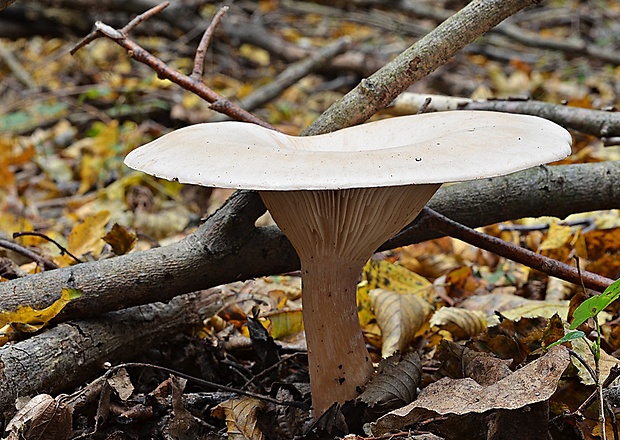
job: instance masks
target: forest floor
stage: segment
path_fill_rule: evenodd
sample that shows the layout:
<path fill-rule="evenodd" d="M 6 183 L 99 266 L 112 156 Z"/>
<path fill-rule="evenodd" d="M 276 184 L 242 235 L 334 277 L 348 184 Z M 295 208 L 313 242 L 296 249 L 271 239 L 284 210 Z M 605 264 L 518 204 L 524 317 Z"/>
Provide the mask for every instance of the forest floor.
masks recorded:
<path fill-rule="evenodd" d="M 381 405 L 362 400 L 331 411 L 315 423 L 310 416 L 307 362 L 301 317 L 301 284 L 298 272 L 228 284 L 199 292 L 201 306 L 180 332 L 168 332 L 149 345 L 133 346 L 119 358 L 109 353 L 109 365 L 87 373 L 88 383 L 42 387 L 40 397 L 8 425 L 16 407 L 7 408 L 3 417 L 8 436 L 32 438 L 157 439 L 253 439 L 332 438 L 349 434 L 354 438 L 510 438 L 490 433 L 492 424 L 506 433 L 543 419 L 544 427 L 533 427 L 557 440 L 601 438 L 596 403 L 583 410 L 583 418 L 573 414 L 595 389 L 586 369 L 575 358 L 561 378 L 549 371 L 569 364 L 564 350 L 541 350 L 564 334 L 563 323 L 583 298 L 582 288 L 449 237 L 445 237 L 376 254 L 366 267 L 357 291 L 360 320 L 374 362 L 398 349 L 403 351 L 383 366 L 388 382 L 406 383 L 396 393 L 379 384 Z M 43 269 L 68 266 L 164 246 L 188 235 L 232 193 L 159 180 L 126 168 L 122 160 L 131 150 L 177 127 L 223 119 L 207 102 L 129 58 L 126 50 L 108 39 L 99 39 L 69 54 L 98 20 L 119 29 L 144 10 L 147 2 L 129 2 L 115 10 L 87 1 L 34 2 L 20 0 L 0 12 L 0 272 L 3 281 L 24 278 Z M 205 59 L 203 79 L 208 86 L 287 134 L 297 135 L 335 101 L 467 2 L 456 0 L 436 2 L 322 2 L 264 0 L 232 2 L 216 30 Z M 478 99 L 528 99 L 584 109 L 620 109 L 620 3 L 609 1 L 547 2 L 516 14 L 496 31 L 482 37 L 411 88 L 408 92 Z M 485 227 L 483 232 L 573 265 L 578 256 L 582 268 L 616 280 L 620 274 L 620 217 L 617 210 L 578 213 L 567 218 L 524 218 Z M 131 33 L 134 40 L 174 69 L 190 74 L 198 41 L 221 5 L 189 0 L 138 25 Z M 59 304 L 55 311 L 23 310 L 9 318 L 0 311 L 1 343 L 14 347 L 48 333 Z M 573 154 L 558 164 L 607 162 L 620 159 L 619 141 L 573 131 Z M 614 303 L 603 312 L 601 371 L 605 378 L 619 362 L 620 340 L 618 304 Z M 290 86 L 281 73 L 344 37 L 351 39 L 327 58 L 305 66 Z M 402 394 L 416 395 L 432 384 L 449 409 L 430 399 L 392 418 L 386 414 L 409 403 Z M 477 407 L 458 404 L 457 380 L 471 376 L 478 385 L 469 384 L 459 392 L 480 397 Z M 594 366 L 587 343 L 576 339 L 570 348 Z M 391 117 L 397 110 L 389 106 L 375 118 Z M 514 390 L 536 386 L 537 397 Z M 400 303 L 406 295 L 415 295 L 414 305 Z M 486 398 L 506 392 L 503 402 Z M 607 421 L 608 438 L 613 438 L 612 421 Z M 33 231 L 37 234 L 14 238 L 13 234 Z M 80 292 L 66 292 L 67 302 Z M 32 326 L 34 313 L 41 324 Z M 272 223 L 266 215 L 259 224 Z M 380 319 L 387 314 L 392 325 Z"/>

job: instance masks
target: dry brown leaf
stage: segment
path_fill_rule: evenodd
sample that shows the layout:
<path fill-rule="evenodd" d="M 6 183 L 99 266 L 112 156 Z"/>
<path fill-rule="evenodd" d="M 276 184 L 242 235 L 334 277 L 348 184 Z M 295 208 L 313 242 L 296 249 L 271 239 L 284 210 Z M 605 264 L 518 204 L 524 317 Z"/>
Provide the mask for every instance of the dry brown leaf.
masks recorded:
<path fill-rule="evenodd" d="M 379 366 L 377 375 L 373 377 L 363 393 L 357 398 L 367 404 L 373 419 L 394 409 L 399 408 L 413 401 L 417 395 L 417 389 L 421 381 L 422 369 L 420 357 L 417 353 L 413 352 L 404 355 L 396 354 L 382 360 Z"/>
<path fill-rule="evenodd" d="M 430 385 L 423 390 L 418 399 L 405 407 L 394 411 L 382 417 L 372 425 L 372 432 L 376 436 L 397 430 L 423 419 L 440 415 L 448 418 L 473 413 L 483 413 L 487 411 L 499 409 L 514 410 L 549 399 L 555 391 L 560 378 L 570 361 L 567 349 L 557 345 L 542 357 L 501 380 L 489 386 L 481 386 L 472 379 L 456 379 L 444 378 Z"/>
<path fill-rule="evenodd" d="M 120 225 L 116 222 L 110 231 L 101 238 L 112 247 L 112 251 L 117 255 L 123 255 L 131 251 L 135 246 L 137 242 L 137 234 Z"/>
<path fill-rule="evenodd" d="M 216 406 L 212 412 L 213 416 L 226 420 L 228 438 L 232 440 L 264 440 L 264 435 L 257 426 L 257 412 L 264 407 L 264 402 L 257 399 L 246 397 L 242 397 L 228 400 Z"/>
<path fill-rule="evenodd" d="M 72 414 L 70 409 L 65 403 L 46 394 L 41 394 L 34 397 L 22 408 L 18 412 L 8 424 L 5 431 L 9 433 L 7 440 L 44 440 L 48 439 L 61 440 L 70 439 L 73 433 L 72 428 Z"/>
<path fill-rule="evenodd" d="M 115 390 L 119 397 L 122 401 L 126 401 L 130 397 L 134 390 L 134 387 L 128 374 L 125 368 L 121 368 L 114 373 L 107 381 L 111 388 Z"/>
<path fill-rule="evenodd" d="M 417 333 L 427 321 L 432 310 L 432 306 L 414 294 L 400 294 L 392 291 L 381 289 L 374 289 L 369 292 L 378 325 L 381 329 L 383 339 L 382 356 L 387 357 L 399 350 L 404 351 L 411 341 L 415 338 Z"/>

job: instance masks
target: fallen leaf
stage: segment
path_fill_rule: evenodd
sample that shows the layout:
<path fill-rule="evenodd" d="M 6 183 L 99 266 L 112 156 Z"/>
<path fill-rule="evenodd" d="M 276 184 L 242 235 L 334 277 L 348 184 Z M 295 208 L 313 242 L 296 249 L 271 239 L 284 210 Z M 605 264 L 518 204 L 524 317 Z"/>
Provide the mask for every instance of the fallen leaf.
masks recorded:
<path fill-rule="evenodd" d="M 63 440 L 72 438 L 72 414 L 70 408 L 59 399 L 55 399 L 49 395 L 45 394 L 39 394 L 31 399 L 23 408 L 22 407 L 8 424 L 5 431 L 9 433 L 7 440 L 43 440 L 48 439 Z"/>
<path fill-rule="evenodd" d="M 373 435 L 378 436 L 394 430 L 400 430 L 409 425 L 430 417 L 444 416 L 446 418 L 473 413 L 483 413 L 487 411 L 500 409 L 515 410 L 539 402 L 548 400 L 556 390 L 559 379 L 569 363 L 569 355 L 566 347 L 558 346 L 548 351 L 545 355 L 492 385 L 482 386 L 470 378 L 458 379 L 443 378 L 425 388 L 416 401 L 384 416 L 371 425 Z"/>
<path fill-rule="evenodd" d="M 107 381 L 111 388 L 115 390 L 119 397 L 122 401 L 126 401 L 132 394 L 134 390 L 134 387 L 128 374 L 125 368 L 121 368 L 114 373 Z"/>
<path fill-rule="evenodd" d="M 414 294 L 403 294 L 383 289 L 372 289 L 369 294 L 372 301 L 377 321 L 383 335 L 382 356 L 387 357 L 397 351 L 404 351 L 411 341 L 416 337 L 416 333 L 423 327 L 432 311 L 432 306 Z"/>
<path fill-rule="evenodd" d="M 449 332 L 455 340 L 476 336 L 481 333 L 486 329 L 487 321 L 486 316 L 482 311 L 470 310 L 453 307 L 443 307 L 434 313 L 430 320 L 431 327 L 437 327 L 442 330 Z"/>
<path fill-rule="evenodd" d="M 137 234 L 120 225 L 116 222 L 110 231 L 102 237 L 104 241 L 110 245 L 115 255 L 124 255 L 131 251 L 135 246 L 137 242 Z"/>
<path fill-rule="evenodd" d="M 365 390 L 357 399 L 368 405 L 368 413 L 372 415 L 368 418 L 374 419 L 394 409 L 399 408 L 413 401 L 417 395 L 417 389 L 420 385 L 422 372 L 421 360 L 418 354 L 414 352 L 403 354 L 396 354 L 382 360 L 379 366 L 377 374 L 370 381 Z"/>
<path fill-rule="evenodd" d="M 41 310 L 36 310 L 29 306 L 20 306 L 14 311 L 0 311 L 0 326 L 3 327 L 8 324 L 27 324 L 32 327 L 32 331 L 37 331 L 49 322 L 53 318 L 72 300 L 81 297 L 81 291 L 74 289 L 65 289 L 62 289 L 61 297 L 48 307 Z"/>
<path fill-rule="evenodd" d="M 264 435 L 257 426 L 257 412 L 263 408 L 264 403 L 258 399 L 247 397 L 243 397 L 228 400 L 218 405 L 213 409 L 212 414 L 215 417 L 226 420 L 228 438 L 232 440 L 264 440 Z"/>

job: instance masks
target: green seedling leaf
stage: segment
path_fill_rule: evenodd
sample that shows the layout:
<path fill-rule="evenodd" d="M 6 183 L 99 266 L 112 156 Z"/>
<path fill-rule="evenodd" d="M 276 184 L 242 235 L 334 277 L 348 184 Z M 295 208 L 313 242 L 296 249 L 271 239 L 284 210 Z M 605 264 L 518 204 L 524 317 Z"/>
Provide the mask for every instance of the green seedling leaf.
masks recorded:
<path fill-rule="evenodd" d="M 573 321 L 570 327 L 571 331 L 575 329 L 585 322 L 587 319 L 595 317 L 599 313 L 607 307 L 607 306 L 620 297 L 620 278 L 605 289 L 605 291 L 600 295 L 592 297 L 586 300 L 579 306 L 575 310 L 573 314 Z"/>
<path fill-rule="evenodd" d="M 573 331 L 566 334 L 560 339 L 554 342 L 547 347 L 548 349 L 554 346 L 577 339 L 579 339 L 585 336 L 585 333 L 581 331 Z"/>

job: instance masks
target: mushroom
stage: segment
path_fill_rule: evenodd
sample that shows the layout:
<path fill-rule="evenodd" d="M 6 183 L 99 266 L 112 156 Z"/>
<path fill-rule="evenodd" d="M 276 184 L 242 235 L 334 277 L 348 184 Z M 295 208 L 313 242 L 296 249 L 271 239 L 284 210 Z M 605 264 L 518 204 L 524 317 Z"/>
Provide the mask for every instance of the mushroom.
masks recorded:
<path fill-rule="evenodd" d="M 131 152 L 124 162 L 130 167 L 163 178 L 205 186 L 257 190 L 276 223 L 291 242 L 301 259 L 303 314 L 307 345 L 314 417 L 318 417 L 336 402 L 341 403 L 356 397 L 373 373 L 373 365 L 363 339 L 356 308 L 356 285 L 363 266 L 377 248 L 415 218 L 442 183 L 483 178 L 506 174 L 562 158 L 570 154 L 571 136 L 566 130 L 547 120 L 533 116 L 474 111 L 455 111 L 385 119 L 316 136 L 294 137 L 247 123 L 225 122 L 198 124 L 174 131 Z"/>

